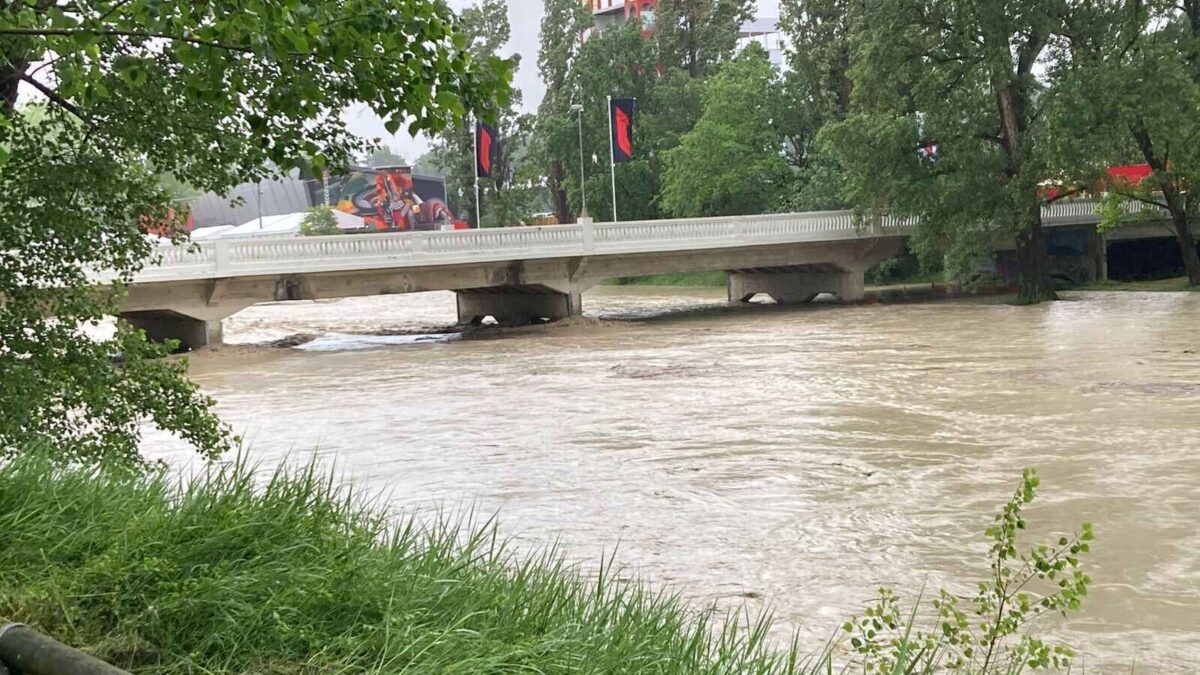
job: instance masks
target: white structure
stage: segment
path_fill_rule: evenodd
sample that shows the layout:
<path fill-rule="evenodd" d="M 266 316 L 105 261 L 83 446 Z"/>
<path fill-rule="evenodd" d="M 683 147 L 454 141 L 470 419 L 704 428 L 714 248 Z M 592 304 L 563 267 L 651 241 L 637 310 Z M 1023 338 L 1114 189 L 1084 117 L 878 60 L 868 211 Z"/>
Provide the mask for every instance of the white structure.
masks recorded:
<path fill-rule="evenodd" d="M 190 237 L 193 242 L 198 242 L 214 240 L 235 229 L 235 225 L 219 225 L 209 227 L 197 228 L 190 233 Z"/>
<path fill-rule="evenodd" d="M 164 246 L 161 260 L 135 277 L 121 314 L 156 338 L 174 337 L 190 348 L 220 341 L 222 319 L 258 302 L 449 290 L 457 292 L 459 320 L 467 324 L 491 316 L 504 324 L 580 315 L 582 292 L 609 277 L 718 270 L 730 271 L 729 299 L 742 302 L 761 292 L 781 302 L 803 302 L 828 292 L 849 303 L 862 298 L 866 267 L 899 253 L 912 224 L 889 218 L 870 223 L 859 222 L 851 211 L 735 217 L 601 223 L 494 229 L 259 239 L 222 239 L 196 247 Z M 1046 226 L 1095 225 L 1099 220 L 1094 201 L 1064 201 L 1045 208 L 1043 216 Z"/>
<path fill-rule="evenodd" d="M 214 241 L 218 239 L 243 239 L 292 237 L 299 236 L 302 224 L 308 212 L 302 211 L 254 218 L 237 226 L 228 225 L 199 228 L 190 233 L 192 241 Z M 359 216 L 334 209 L 333 213 L 339 229 L 349 231 L 363 230 L 366 226 L 364 219 Z"/>
<path fill-rule="evenodd" d="M 772 65 L 782 70 L 786 67 L 784 56 L 787 46 L 786 37 L 779 31 L 777 18 L 771 17 L 759 17 L 740 26 L 738 42 L 737 44 L 739 51 L 751 43 L 757 43 L 767 54 Z"/>
<path fill-rule="evenodd" d="M 302 180 L 298 171 L 293 170 L 288 175 L 258 182 L 239 185 L 222 196 L 210 192 L 187 200 L 189 210 L 198 228 L 205 229 L 211 226 L 236 225 L 255 219 L 260 215 L 264 217 L 303 211 L 313 205 L 307 180 Z"/>

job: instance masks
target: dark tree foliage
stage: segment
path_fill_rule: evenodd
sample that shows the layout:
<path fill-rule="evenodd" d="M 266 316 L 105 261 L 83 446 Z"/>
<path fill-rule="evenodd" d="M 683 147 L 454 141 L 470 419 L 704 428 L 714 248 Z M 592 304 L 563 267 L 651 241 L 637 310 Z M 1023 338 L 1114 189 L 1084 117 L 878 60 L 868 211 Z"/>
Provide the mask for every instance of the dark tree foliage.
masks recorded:
<path fill-rule="evenodd" d="M 658 51 L 659 65 L 664 68 L 681 68 L 694 78 L 710 76 L 717 67 L 733 56 L 741 25 L 753 18 L 754 4 L 751 0 L 659 0 L 656 7 L 652 29 Z"/>
<path fill-rule="evenodd" d="M 885 208 L 922 217 L 916 245 L 925 252 L 948 250 L 948 268 L 962 274 L 971 272 L 998 236 L 1016 239 L 1019 302 L 1034 303 L 1054 297 L 1039 210 L 1046 200 L 1038 184 L 1061 171 L 1055 162 L 1059 120 L 1041 105 L 1054 83 L 1053 61 L 1058 43 L 1065 39 L 1073 9 L 1072 2 L 1036 0 L 879 0 L 866 4 L 852 67 L 854 108 L 847 120 L 828 129 L 826 139 L 848 172 L 856 204 L 869 208 Z M 936 159 L 922 159 L 918 149 L 934 142 L 938 148 Z"/>
<path fill-rule="evenodd" d="M 493 154 L 493 176 L 479 179 L 482 225 L 488 227 L 518 224 L 528 215 L 527 190 L 517 182 L 517 171 L 531 126 L 530 117 L 519 112 L 521 92 L 514 87 L 508 87 L 505 104 L 470 111 L 494 125 L 497 132 Z M 430 156 L 446 180 L 448 196 L 457 216 L 472 223 L 476 219 L 474 140 L 474 122 L 469 120 L 461 124 L 445 129 L 437 135 Z M 470 6 L 461 13 L 461 32 L 468 39 L 470 52 L 479 60 L 491 58 L 509 41 L 511 33 L 507 4 L 499 0 L 483 0 L 479 4 Z M 519 57 L 512 57 L 511 62 L 514 69 L 519 63 Z"/>
<path fill-rule="evenodd" d="M 781 79 L 761 49 L 755 47 L 744 50 L 736 59 L 723 65 L 706 89 L 703 101 L 703 114 L 693 130 L 683 136 L 679 146 L 667 152 L 661 201 L 664 211 L 679 217 L 755 214 L 769 212 L 775 208 L 790 176 L 783 154 L 783 137 L 779 128 Z"/>
<path fill-rule="evenodd" d="M 1125 0 L 1097 0 L 1081 6 L 1073 16 L 1068 44 L 1071 58 L 1063 59 L 1061 96 L 1064 113 L 1063 129 L 1076 135 L 1072 140 L 1087 150 L 1076 158 L 1074 174 L 1090 185 L 1103 180 L 1107 196 L 1104 207 L 1104 228 L 1138 220 L 1127 207 L 1140 202 L 1157 208 L 1147 216 L 1170 219 L 1190 285 L 1200 285 L 1200 262 L 1196 242 L 1200 203 L 1200 193 L 1193 187 L 1200 182 L 1200 59 L 1200 0 L 1148 0 L 1142 3 Z M 1108 178 L 1103 171 L 1112 163 L 1147 163 L 1153 171 L 1149 178 L 1137 184 Z"/>
<path fill-rule="evenodd" d="M 536 133 L 532 134 L 529 151 L 532 165 L 537 167 L 550 198 L 552 211 L 559 223 L 575 223 L 576 214 L 568 193 L 568 185 L 571 175 L 577 176 L 577 165 L 568 160 L 566 144 L 568 127 L 573 120 L 571 109 L 575 97 L 569 86 L 569 76 L 583 43 L 582 36 L 592 25 L 592 18 L 586 6 L 576 0 L 543 0 L 544 13 L 541 25 L 538 59 L 538 72 L 547 89 L 537 111 L 535 123 Z"/>
<path fill-rule="evenodd" d="M 853 82 L 851 71 L 856 39 L 860 34 L 865 13 L 864 0 L 782 0 L 779 30 L 788 37 L 785 57 L 788 65 L 784 78 L 784 98 L 781 127 L 785 136 L 788 162 L 795 170 L 795 179 L 785 201 L 787 208 L 802 211 L 847 208 L 847 188 L 843 179 L 844 169 L 837 160 L 837 153 L 819 143 L 820 131 L 827 125 L 845 120 L 851 109 Z"/>

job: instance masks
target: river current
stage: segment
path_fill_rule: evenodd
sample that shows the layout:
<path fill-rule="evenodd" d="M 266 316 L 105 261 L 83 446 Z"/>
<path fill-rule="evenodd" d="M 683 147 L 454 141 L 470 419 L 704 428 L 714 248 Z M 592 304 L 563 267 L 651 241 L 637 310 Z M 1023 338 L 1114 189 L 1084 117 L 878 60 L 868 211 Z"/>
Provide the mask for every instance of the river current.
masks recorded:
<path fill-rule="evenodd" d="M 529 547 L 557 541 L 565 556 L 589 567 L 614 551 L 630 575 L 673 587 L 692 602 L 773 609 L 783 636 L 794 629 L 815 651 L 850 614 L 862 611 L 882 585 L 909 597 L 943 586 L 968 594 L 986 576 L 989 517 L 1014 489 L 1025 466 L 1041 470 L 1041 495 L 1028 512 L 1032 538 L 1068 531 L 1083 521 L 1094 522 L 1098 539 L 1085 565 L 1095 581 L 1082 613 L 1045 623 L 1046 632 L 1075 646 L 1096 671 L 1195 672 L 1200 649 L 1200 294 L 1087 293 L 1032 308 L 986 300 L 844 307 L 830 305 L 725 307 L 722 290 L 603 287 L 585 296 L 586 318 L 562 324 L 460 335 L 445 327 L 454 321 L 454 295 L 437 293 L 256 306 L 226 321 L 227 347 L 192 356 L 191 375 L 218 401 L 221 414 L 245 438 L 251 458 L 268 466 L 284 458 L 335 463 L 349 480 L 385 495 L 397 512 L 467 509 L 498 517 L 502 533 Z M 191 457 L 178 443 L 151 434 L 146 447 L 180 467 Z M 299 346 L 264 345 L 299 334 Z"/>

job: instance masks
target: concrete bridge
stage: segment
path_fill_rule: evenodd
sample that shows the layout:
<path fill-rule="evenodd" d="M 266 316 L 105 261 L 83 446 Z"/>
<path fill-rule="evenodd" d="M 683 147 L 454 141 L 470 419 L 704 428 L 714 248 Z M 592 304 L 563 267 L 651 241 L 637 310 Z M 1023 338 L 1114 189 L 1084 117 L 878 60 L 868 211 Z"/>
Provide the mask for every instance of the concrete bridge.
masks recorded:
<path fill-rule="evenodd" d="M 165 247 L 160 261 L 137 274 L 122 307 L 122 316 L 154 339 L 174 338 L 188 349 L 221 342 L 221 320 L 250 305 L 269 301 L 318 299 L 439 290 L 456 291 L 459 322 L 470 323 L 489 317 L 510 324 L 559 319 L 581 314 L 581 293 L 608 277 L 722 270 L 729 272 L 729 301 L 745 301 L 762 292 L 781 302 L 806 302 L 825 292 L 849 303 L 863 298 L 865 269 L 900 252 L 913 223 L 886 217 L 865 225 L 847 211 L 754 216 L 566 225 L 496 229 L 216 241 L 202 245 Z M 1091 226 L 1099 221 L 1093 202 L 1077 201 L 1048 205 L 1043 216 L 1048 227 Z"/>

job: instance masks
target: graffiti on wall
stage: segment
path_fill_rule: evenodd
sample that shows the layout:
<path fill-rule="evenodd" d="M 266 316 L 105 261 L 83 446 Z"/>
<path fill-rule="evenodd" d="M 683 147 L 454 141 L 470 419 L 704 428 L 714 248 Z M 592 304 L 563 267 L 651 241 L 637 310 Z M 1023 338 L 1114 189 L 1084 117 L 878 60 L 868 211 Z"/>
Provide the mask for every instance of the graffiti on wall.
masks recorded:
<path fill-rule="evenodd" d="M 444 184 L 439 180 L 432 180 L 414 176 L 409 167 L 350 167 L 345 173 L 327 176 L 324 182 L 314 181 L 313 188 L 320 193 L 313 195 L 313 203 L 327 203 L 336 209 L 363 218 L 366 229 L 373 231 L 403 231 L 439 229 L 446 224 L 453 224 L 457 228 L 466 226 L 456 221 L 446 201 Z"/>

